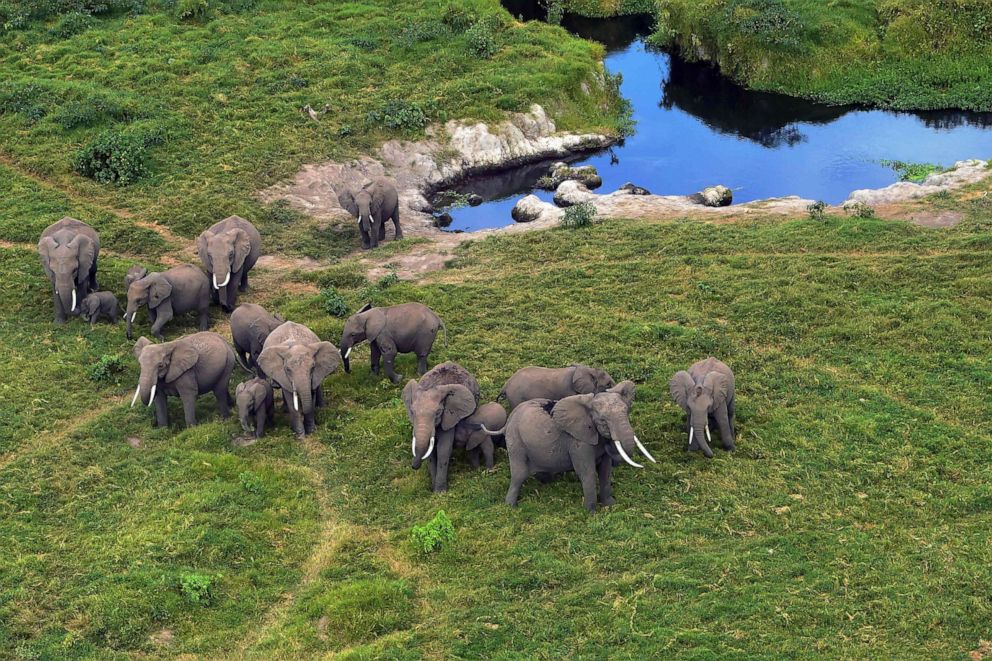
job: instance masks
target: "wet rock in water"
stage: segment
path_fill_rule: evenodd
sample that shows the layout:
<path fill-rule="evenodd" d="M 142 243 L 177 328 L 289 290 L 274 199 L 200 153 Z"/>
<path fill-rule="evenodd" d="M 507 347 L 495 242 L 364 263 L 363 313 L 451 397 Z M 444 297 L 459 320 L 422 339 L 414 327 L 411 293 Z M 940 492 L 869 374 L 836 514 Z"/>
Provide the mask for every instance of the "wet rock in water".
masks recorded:
<path fill-rule="evenodd" d="M 518 201 L 511 212 L 513 220 L 520 223 L 530 222 L 547 218 L 557 218 L 561 216 L 562 212 L 553 205 L 543 201 L 535 195 L 531 194 Z"/>
<path fill-rule="evenodd" d="M 718 186 L 708 187 L 702 191 L 691 196 L 691 199 L 696 203 L 711 207 L 719 207 L 728 206 L 732 203 L 733 199 L 732 191 L 728 188 L 719 184 Z"/>
<path fill-rule="evenodd" d="M 435 227 L 442 228 L 450 226 L 453 221 L 453 217 L 448 212 L 442 212 L 434 216 L 434 223 Z"/>
<path fill-rule="evenodd" d="M 645 188 L 636 185 L 631 182 L 627 182 L 621 186 L 618 190 L 627 191 L 630 195 L 634 195 L 645 196 L 651 194 L 649 190 Z"/>
<path fill-rule="evenodd" d="M 466 196 L 466 201 L 468 205 L 472 207 L 476 207 L 482 204 L 484 200 L 479 194 L 471 193 Z"/>
<path fill-rule="evenodd" d="M 572 180 L 563 181 L 557 188 L 553 200 L 555 205 L 559 207 L 566 207 L 594 200 L 598 196 L 591 192 L 585 185 L 578 181 Z"/>
<path fill-rule="evenodd" d="M 602 180 L 595 167 L 590 165 L 575 167 L 574 168 L 563 162 L 556 162 L 550 168 L 547 175 L 541 178 L 537 183 L 538 187 L 548 190 L 556 190 L 564 181 L 577 181 L 581 183 L 588 189 L 592 190 L 602 185 Z"/>

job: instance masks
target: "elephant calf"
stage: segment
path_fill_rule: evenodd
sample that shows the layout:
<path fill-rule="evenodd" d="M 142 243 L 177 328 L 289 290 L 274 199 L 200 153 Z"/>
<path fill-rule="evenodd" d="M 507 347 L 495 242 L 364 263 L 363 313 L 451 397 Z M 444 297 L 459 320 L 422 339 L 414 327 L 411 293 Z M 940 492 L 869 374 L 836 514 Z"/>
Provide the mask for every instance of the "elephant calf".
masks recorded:
<path fill-rule="evenodd" d="M 100 242 L 97 232 L 88 224 L 70 217 L 65 217 L 44 229 L 38 244 L 38 251 L 42 266 L 52 285 L 55 323 L 60 324 L 65 322 L 67 314 L 78 314 L 78 305 L 90 292 L 98 288 L 96 276 Z"/>
<path fill-rule="evenodd" d="M 719 429 L 724 450 L 731 451 L 735 450 L 735 378 L 731 369 L 713 356 L 692 365 L 689 370 L 676 373 L 668 384 L 673 400 L 687 413 L 688 450 L 701 449 L 707 458 L 712 458 L 710 427 L 712 421 Z"/>
<path fill-rule="evenodd" d="M 126 272 L 124 280 L 124 289 L 125 295 L 132 283 L 144 277 L 148 274 L 148 270 L 144 266 L 138 265 L 132 265 Z"/>
<path fill-rule="evenodd" d="M 532 399 L 547 399 L 555 401 L 577 394 L 589 394 L 603 392 L 614 386 L 614 380 L 606 371 L 578 364 L 574 364 L 568 367 L 553 369 L 531 366 L 520 369 L 507 380 L 497 399 L 506 397 L 511 409 L 523 402 Z"/>
<path fill-rule="evenodd" d="M 138 399 L 149 407 L 154 403 L 156 426 L 168 426 L 167 395 L 178 395 L 181 399 L 187 427 L 196 425 L 196 400 L 198 396 L 210 392 L 215 395 L 222 419 L 229 416 L 230 405 L 229 380 L 235 364 L 235 356 L 229 344 L 220 336 L 212 332 L 200 332 L 169 342 L 154 344 L 144 337 L 139 338 L 134 347 L 134 354 L 140 365 L 139 383 L 131 403 L 132 408 Z"/>
<path fill-rule="evenodd" d="M 118 302 L 113 292 L 92 292 L 84 299 L 80 305 L 80 315 L 84 321 L 88 322 L 93 326 L 100 317 L 105 317 L 115 324 L 118 322 Z"/>
<path fill-rule="evenodd" d="M 479 468 L 481 454 L 487 471 L 493 471 L 495 446 L 493 438 L 484 429 L 500 429 L 506 424 L 507 414 L 503 406 L 496 402 L 490 402 L 478 407 L 475 413 L 465 419 L 463 423 L 456 426 L 454 442 L 456 447 L 464 447 L 466 451 L 469 461 L 473 468 Z"/>
<path fill-rule="evenodd" d="M 208 279 L 199 268 L 189 264 L 184 264 L 159 273 L 151 273 L 130 284 L 127 293 L 127 307 L 125 312 L 126 330 L 127 338 L 131 339 L 131 328 L 139 308 L 143 305 L 147 305 L 153 335 L 160 340 L 164 339 L 161 328 L 176 315 L 192 311 L 197 311 L 199 330 L 204 331 L 209 327 L 209 316 L 210 292 Z"/>
<path fill-rule="evenodd" d="M 611 477 L 614 457 L 638 468 L 644 467 L 632 461 L 631 456 L 637 448 L 650 460 L 654 460 L 635 434 L 629 421 L 629 411 L 633 403 L 635 387 L 632 381 L 625 381 L 605 392 L 570 396 L 556 402 L 546 399 L 530 399 L 514 409 L 503 429 L 494 431 L 484 428 L 490 434 L 505 434 L 511 474 L 511 483 L 506 496 L 506 504 L 516 506 L 523 482 L 530 476 L 545 478 L 573 470 L 581 480 L 585 508 L 595 511 L 597 498 L 596 487 L 597 476 L 599 483 L 599 504 L 613 505 Z"/>
<path fill-rule="evenodd" d="M 428 357 L 439 330 L 444 329 L 446 338 L 446 329 L 442 320 L 432 309 L 419 303 L 406 303 L 387 307 L 373 308 L 370 303 L 350 317 L 344 325 L 340 347 L 345 371 L 350 373 L 349 355 L 356 344 L 368 340 L 371 348 L 371 371 L 377 374 L 381 357 L 387 375 L 393 383 L 398 383 L 401 378 L 394 370 L 394 362 L 398 353 L 415 353 L 418 359 L 417 374 L 423 376 L 427 371 Z"/>
<path fill-rule="evenodd" d="M 272 386 L 268 381 L 262 378 L 257 377 L 237 385 L 235 396 L 239 414 L 239 419 L 245 432 L 252 433 L 255 439 L 263 438 L 267 422 L 274 418 L 274 399 Z"/>
<path fill-rule="evenodd" d="M 244 304 L 237 307 L 231 315 L 230 322 L 233 341 L 236 352 L 244 365 L 254 370 L 257 366 L 257 361 L 268 335 L 285 321 L 281 316 L 272 314 L 265 310 L 262 306 L 254 304 Z"/>
<path fill-rule="evenodd" d="M 231 216 L 216 223 L 200 234 L 197 240 L 197 251 L 210 279 L 212 287 L 211 297 L 220 304 L 225 311 L 229 312 L 234 309 L 238 291 L 244 292 L 248 286 L 248 273 L 254 266 L 260 255 L 261 247 L 261 235 L 251 222 L 238 216 Z"/>

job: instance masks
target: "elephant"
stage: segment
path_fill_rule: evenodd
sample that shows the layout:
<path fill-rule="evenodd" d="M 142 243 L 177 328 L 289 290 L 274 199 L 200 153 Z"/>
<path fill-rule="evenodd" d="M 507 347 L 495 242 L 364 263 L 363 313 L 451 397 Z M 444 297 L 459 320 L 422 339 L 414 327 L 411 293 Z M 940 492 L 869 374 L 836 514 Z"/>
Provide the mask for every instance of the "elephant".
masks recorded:
<path fill-rule="evenodd" d="M 210 302 L 209 281 L 200 269 L 190 264 L 185 264 L 168 269 L 164 272 L 153 272 L 132 283 L 127 292 L 127 307 L 125 313 L 127 339 L 132 337 L 131 328 L 139 308 L 147 303 L 152 333 L 160 341 L 164 339 L 161 328 L 176 315 L 192 311 L 197 311 L 199 330 L 204 331 L 209 327 L 209 306 Z"/>
<path fill-rule="evenodd" d="M 712 458 L 710 424 L 715 423 L 719 429 L 723 448 L 729 452 L 735 449 L 736 424 L 735 407 L 735 376 L 728 366 L 713 356 L 692 365 L 688 371 L 678 371 L 669 382 L 669 390 L 674 400 L 687 415 L 688 450 L 701 449 L 706 458 Z"/>
<path fill-rule="evenodd" d="M 97 265 L 100 247 L 100 241 L 97 232 L 88 224 L 70 217 L 64 217 L 46 228 L 42 233 L 38 245 L 39 256 L 44 270 L 52 284 L 54 304 L 54 323 L 65 324 L 67 313 L 78 314 L 78 305 L 90 292 L 98 289 L 97 278 Z"/>
<path fill-rule="evenodd" d="M 510 463 L 511 483 L 504 502 L 516 507 L 522 483 L 532 475 L 544 481 L 563 472 L 574 471 L 581 481 L 585 508 L 595 512 L 597 502 L 596 485 L 597 475 L 599 482 L 599 503 L 606 506 L 614 504 L 611 480 L 614 458 L 618 457 L 634 467 L 644 468 L 630 458 L 636 447 L 651 461 L 656 462 L 637 437 L 629 421 L 629 412 L 634 400 L 635 386 L 632 381 L 625 381 L 603 392 L 568 396 L 556 402 L 545 398 L 531 399 L 514 408 L 504 428 L 496 431 L 483 427 L 488 434 L 504 434 Z"/>
<path fill-rule="evenodd" d="M 221 417 L 225 419 L 229 416 L 231 399 L 228 388 L 230 377 L 235 365 L 235 356 L 229 344 L 218 334 L 211 332 L 198 332 L 169 342 L 154 344 L 143 336 L 134 344 L 134 354 L 140 365 L 139 383 L 131 402 L 132 408 L 139 398 L 147 406 L 155 405 L 155 426 L 163 427 L 168 425 L 167 395 L 178 395 L 182 402 L 187 427 L 196 425 L 196 398 L 211 391 L 216 398 Z"/>
<path fill-rule="evenodd" d="M 104 292 L 93 292 L 84 298 L 80 304 L 80 315 L 84 321 L 89 321 L 92 327 L 101 316 L 108 318 L 115 325 L 118 321 L 118 303 L 117 299 L 112 292 L 102 291 Z"/>
<path fill-rule="evenodd" d="M 211 294 L 212 300 L 219 303 L 226 312 L 234 310 L 238 291 L 244 292 L 248 286 L 248 273 L 255 265 L 260 255 L 261 245 L 261 235 L 251 222 L 238 216 L 231 216 L 216 223 L 200 234 L 197 240 L 197 251 L 213 287 Z"/>
<path fill-rule="evenodd" d="M 416 471 L 424 460 L 428 459 L 433 491 L 437 493 L 446 491 L 448 487 L 448 468 L 456 434 L 456 427 L 477 410 L 479 401 L 479 387 L 475 378 L 459 364 L 446 362 L 438 365 L 424 375 L 419 382 L 413 379 L 409 380 L 401 394 L 413 427 L 411 467 Z"/>
<path fill-rule="evenodd" d="M 511 409 L 527 400 L 541 398 L 555 401 L 577 394 L 593 394 L 606 391 L 615 385 L 614 380 L 606 371 L 579 364 L 574 364 L 565 368 L 547 368 L 531 366 L 522 368 L 513 374 L 505 383 L 497 399 L 506 398 Z"/>
<path fill-rule="evenodd" d="M 494 458 L 495 446 L 493 438 L 481 428 L 485 427 L 491 429 L 499 429 L 506 425 L 507 414 L 502 405 L 496 402 L 489 402 L 478 407 L 476 412 L 466 418 L 463 422 L 456 425 L 454 443 L 456 447 L 464 447 L 472 468 L 478 468 L 480 464 L 480 452 L 483 458 L 486 470 L 490 472 L 494 471 Z"/>
<path fill-rule="evenodd" d="M 148 269 L 140 265 L 132 265 L 125 274 L 124 283 L 124 287 L 125 295 L 132 283 L 144 277 L 148 274 Z"/>
<path fill-rule="evenodd" d="M 338 194 L 338 201 L 341 207 L 358 220 L 363 249 L 377 248 L 379 241 L 385 241 L 385 223 L 391 219 L 395 227 L 395 241 L 403 238 L 399 214 L 399 200 L 396 187 L 389 179 L 379 177 L 374 179 L 356 192 L 347 189 Z"/>
<path fill-rule="evenodd" d="M 340 352 L 331 342 L 321 341 L 313 331 L 298 323 L 288 321 L 280 325 L 269 334 L 258 357 L 257 364 L 264 377 L 274 380 L 282 389 L 284 401 L 288 393 L 292 393 L 293 405 L 289 410 L 291 426 L 295 434 L 301 438 L 315 430 L 315 407 L 323 406 L 324 398 L 321 384 L 327 376 L 337 368 L 340 362 Z"/>
<path fill-rule="evenodd" d="M 386 374 L 395 385 L 401 378 L 394 370 L 394 361 L 397 353 L 415 353 L 418 359 L 417 373 L 421 376 L 426 373 L 428 357 L 439 329 L 444 329 L 446 343 L 447 333 L 444 323 L 432 309 L 419 303 L 406 303 L 392 306 L 375 308 L 368 304 L 347 320 L 344 326 L 340 348 L 345 371 L 350 373 L 349 355 L 354 345 L 367 339 L 371 347 L 371 372 L 378 374 L 380 357 L 384 362 Z"/>
<path fill-rule="evenodd" d="M 257 366 L 257 359 L 262 350 L 266 339 L 273 330 L 285 322 L 283 318 L 277 314 L 270 314 L 262 306 L 254 304 L 243 304 L 238 306 L 230 316 L 230 323 L 234 347 L 239 358 L 246 367 L 254 370 Z"/>
<path fill-rule="evenodd" d="M 263 438 L 267 422 L 274 419 L 274 398 L 272 385 L 265 379 L 257 377 L 241 383 L 236 388 L 235 397 L 242 427 L 245 432 L 251 432 L 256 439 Z"/>

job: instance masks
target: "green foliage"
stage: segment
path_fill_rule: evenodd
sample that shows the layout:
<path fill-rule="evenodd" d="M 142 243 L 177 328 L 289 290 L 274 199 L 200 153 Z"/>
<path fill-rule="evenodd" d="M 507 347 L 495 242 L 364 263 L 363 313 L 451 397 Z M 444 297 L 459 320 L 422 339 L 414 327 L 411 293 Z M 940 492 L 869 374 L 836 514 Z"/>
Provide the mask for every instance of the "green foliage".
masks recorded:
<path fill-rule="evenodd" d="M 455 540 L 456 535 L 453 523 L 444 510 L 439 510 L 431 520 L 422 525 L 414 525 L 411 531 L 411 543 L 418 552 L 426 555 L 446 547 Z"/>
<path fill-rule="evenodd" d="M 879 163 L 896 171 L 900 176 L 900 180 L 919 183 L 923 181 L 931 174 L 943 172 L 946 169 L 939 165 L 927 163 L 911 163 L 895 160 L 884 160 Z"/>
<path fill-rule="evenodd" d="M 107 383 L 120 383 L 120 377 L 127 368 L 128 364 L 127 358 L 122 355 L 105 355 L 101 356 L 97 362 L 90 367 L 89 374 L 89 378 L 93 381 Z"/>
<path fill-rule="evenodd" d="M 190 21 L 202 20 L 206 17 L 209 10 L 209 4 L 208 0 L 178 0 L 176 4 L 176 16 L 179 20 Z"/>
<path fill-rule="evenodd" d="M 403 99 L 394 98 L 386 101 L 381 108 L 377 108 L 368 112 L 366 116 L 367 123 L 384 127 L 389 129 L 411 131 L 420 130 L 426 127 L 436 112 L 436 107 L 433 102 L 423 103 L 418 103 Z"/>
<path fill-rule="evenodd" d="M 477 57 L 488 59 L 494 56 L 502 47 L 502 34 L 506 27 L 505 20 L 502 15 L 492 14 L 481 18 L 466 31 L 466 36 L 471 50 Z"/>
<path fill-rule="evenodd" d="M 467 6 L 461 3 L 450 3 L 444 8 L 441 19 L 442 23 L 453 33 L 461 33 L 465 31 L 476 22 L 477 16 L 473 10 Z"/>
<path fill-rule="evenodd" d="M 380 278 L 377 282 L 368 284 L 360 288 L 356 295 L 357 300 L 375 305 L 381 304 L 384 292 L 391 287 L 400 281 L 395 271 Z"/>
<path fill-rule="evenodd" d="M 239 481 L 243 490 L 251 494 L 261 494 L 265 492 L 265 486 L 262 477 L 253 471 L 243 471 L 238 476 Z"/>
<path fill-rule="evenodd" d="M 825 218 L 827 206 L 824 201 L 820 200 L 812 203 L 807 206 L 807 212 L 810 219 L 816 221 L 820 221 Z"/>
<path fill-rule="evenodd" d="M 845 206 L 845 211 L 851 216 L 857 218 L 868 219 L 875 218 L 876 213 L 874 208 L 866 203 L 859 202 Z"/>
<path fill-rule="evenodd" d="M 109 130 L 102 133 L 94 140 L 85 146 L 75 155 L 72 166 L 75 172 L 101 183 L 124 186 L 135 183 L 147 174 L 148 147 L 161 141 L 160 134 L 131 130 Z"/>
<path fill-rule="evenodd" d="M 784 0 L 728 0 L 722 16 L 726 24 L 719 29 L 725 33 L 735 33 L 769 47 L 790 50 L 798 50 L 803 44 L 804 28 L 800 15 L 787 7 Z"/>
<path fill-rule="evenodd" d="M 321 289 L 318 297 L 322 308 L 326 313 L 339 318 L 347 316 L 349 309 L 346 302 L 333 286 L 328 286 Z"/>
<path fill-rule="evenodd" d="M 179 589 L 184 598 L 190 603 L 200 605 L 209 605 L 214 599 L 213 589 L 217 577 L 195 573 L 184 573 L 179 576 Z"/>
<path fill-rule="evenodd" d="M 590 203 L 585 202 L 566 207 L 561 222 L 561 226 L 570 229 L 576 229 L 590 226 L 595 220 L 597 215 L 595 207 Z"/>
<path fill-rule="evenodd" d="M 90 14 L 82 12 L 72 12 L 62 16 L 50 31 L 53 36 L 59 39 L 66 39 L 87 30 L 92 24 L 93 20 Z"/>

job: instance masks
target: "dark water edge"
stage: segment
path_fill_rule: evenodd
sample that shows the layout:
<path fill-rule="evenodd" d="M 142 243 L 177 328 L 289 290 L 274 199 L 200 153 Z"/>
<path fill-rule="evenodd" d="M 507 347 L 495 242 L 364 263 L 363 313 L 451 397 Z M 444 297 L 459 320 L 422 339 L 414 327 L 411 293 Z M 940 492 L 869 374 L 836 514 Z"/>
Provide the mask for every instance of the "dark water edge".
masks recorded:
<path fill-rule="evenodd" d="M 883 187 L 898 180 L 899 175 L 882 161 L 927 162 L 949 167 L 957 160 L 992 157 L 992 113 L 953 111 L 899 112 L 856 106 L 830 106 L 779 94 L 750 91 L 724 76 L 710 63 L 689 62 L 673 54 L 648 47 L 643 38 L 651 31 L 652 18 L 644 15 L 602 19 L 565 15 L 561 25 L 577 36 L 602 42 L 607 52 L 605 63 L 609 72 L 623 74 L 621 92 L 632 104 L 636 123 L 635 134 L 606 151 L 574 157 L 573 163 L 595 165 L 605 182 L 599 192 L 610 193 L 629 180 L 658 194 L 688 195 L 710 185 L 722 184 L 734 189 L 736 203 L 791 194 L 838 204 L 854 189 Z M 453 220 L 448 230 L 467 231 L 513 224 L 509 211 L 519 198 L 531 192 L 550 202 L 553 193 L 534 189 L 535 182 L 548 171 L 546 162 L 466 180 L 454 188 L 460 193 L 481 195 L 484 204 L 448 210 Z M 544 20 L 546 14 L 536 1 L 504 0 L 504 7 L 523 20 Z"/>

